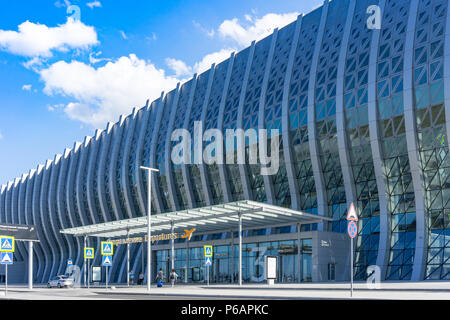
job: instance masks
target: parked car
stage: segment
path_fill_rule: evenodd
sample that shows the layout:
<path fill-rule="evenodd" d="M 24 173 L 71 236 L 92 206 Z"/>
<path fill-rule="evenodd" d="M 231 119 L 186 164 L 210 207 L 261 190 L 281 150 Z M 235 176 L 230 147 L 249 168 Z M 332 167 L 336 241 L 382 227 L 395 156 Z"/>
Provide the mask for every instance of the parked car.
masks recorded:
<path fill-rule="evenodd" d="M 47 287 L 50 288 L 55 287 L 60 288 L 69 287 L 73 287 L 74 283 L 73 278 L 70 277 L 66 275 L 59 275 L 48 281 Z"/>

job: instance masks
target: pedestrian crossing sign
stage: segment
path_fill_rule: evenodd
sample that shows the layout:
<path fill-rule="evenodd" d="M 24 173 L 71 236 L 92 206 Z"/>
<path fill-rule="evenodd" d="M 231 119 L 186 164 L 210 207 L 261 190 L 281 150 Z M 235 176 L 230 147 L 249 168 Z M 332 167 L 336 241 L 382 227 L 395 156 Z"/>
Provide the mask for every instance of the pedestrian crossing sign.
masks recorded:
<path fill-rule="evenodd" d="M 1 252 L 1 256 L 0 261 L 1 264 L 13 264 L 13 253 L 11 252 Z"/>
<path fill-rule="evenodd" d="M 210 257 L 205 257 L 205 265 L 207 266 L 211 266 L 212 264 L 212 258 Z"/>
<path fill-rule="evenodd" d="M 212 257 L 213 251 L 213 247 L 210 245 L 205 245 L 204 248 L 204 253 L 205 257 Z"/>
<path fill-rule="evenodd" d="M 94 259 L 94 248 L 85 248 L 84 251 L 84 258 L 87 259 Z"/>
<path fill-rule="evenodd" d="M 112 266 L 112 257 L 108 255 L 104 255 L 102 259 L 102 265 L 105 266 Z"/>
<path fill-rule="evenodd" d="M 111 242 L 106 242 L 102 241 L 101 244 L 102 251 L 101 254 L 104 255 L 113 255 L 113 243 Z"/>
<path fill-rule="evenodd" d="M 15 248 L 14 239 L 14 237 L 6 236 L 0 236 L 0 252 L 14 252 Z"/>

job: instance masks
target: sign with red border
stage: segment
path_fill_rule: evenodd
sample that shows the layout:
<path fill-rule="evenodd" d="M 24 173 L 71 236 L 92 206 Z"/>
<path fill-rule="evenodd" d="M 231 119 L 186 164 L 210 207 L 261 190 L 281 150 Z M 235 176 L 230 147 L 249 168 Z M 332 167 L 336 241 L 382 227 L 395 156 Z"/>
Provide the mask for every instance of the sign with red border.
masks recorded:
<path fill-rule="evenodd" d="M 346 219 L 350 221 L 358 221 L 358 218 L 354 204 L 352 203 L 348 212 L 347 218 Z"/>
<path fill-rule="evenodd" d="M 350 221 L 348 224 L 348 230 L 347 228 L 348 234 L 352 239 L 355 238 L 358 232 L 358 228 L 357 225 L 355 221 Z"/>

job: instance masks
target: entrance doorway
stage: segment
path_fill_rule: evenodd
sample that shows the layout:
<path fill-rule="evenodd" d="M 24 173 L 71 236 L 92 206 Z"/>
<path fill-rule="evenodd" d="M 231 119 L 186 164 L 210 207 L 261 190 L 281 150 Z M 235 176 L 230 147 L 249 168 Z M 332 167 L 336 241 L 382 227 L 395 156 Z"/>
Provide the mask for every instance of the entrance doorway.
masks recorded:
<path fill-rule="evenodd" d="M 296 281 L 295 274 L 296 267 L 297 261 L 297 255 L 290 254 L 288 255 L 279 255 L 277 261 L 278 259 L 278 282 L 281 283 L 292 283 Z"/>

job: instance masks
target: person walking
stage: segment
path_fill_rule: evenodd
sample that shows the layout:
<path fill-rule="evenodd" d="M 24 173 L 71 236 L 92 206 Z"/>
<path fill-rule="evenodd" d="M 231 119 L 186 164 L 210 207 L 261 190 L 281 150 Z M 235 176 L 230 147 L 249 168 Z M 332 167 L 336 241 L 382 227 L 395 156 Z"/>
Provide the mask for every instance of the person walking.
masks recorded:
<path fill-rule="evenodd" d="M 174 269 L 172 269 L 169 277 L 171 284 L 172 287 L 174 287 L 174 285 L 178 277 L 178 276 Z"/>
<path fill-rule="evenodd" d="M 157 274 L 156 279 L 157 285 L 158 287 L 162 287 L 162 284 L 164 280 L 164 275 L 162 269 L 163 268 L 160 268 Z"/>
<path fill-rule="evenodd" d="M 131 270 L 129 276 L 129 281 L 132 286 L 134 283 L 134 274 L 133 270 Z"/>
<path fill-rule="evenodd" d="M 140 272 L 138 278 L 138 285 L 143 285 L 144 280 L 144 276 L 143 272 Z"/>

